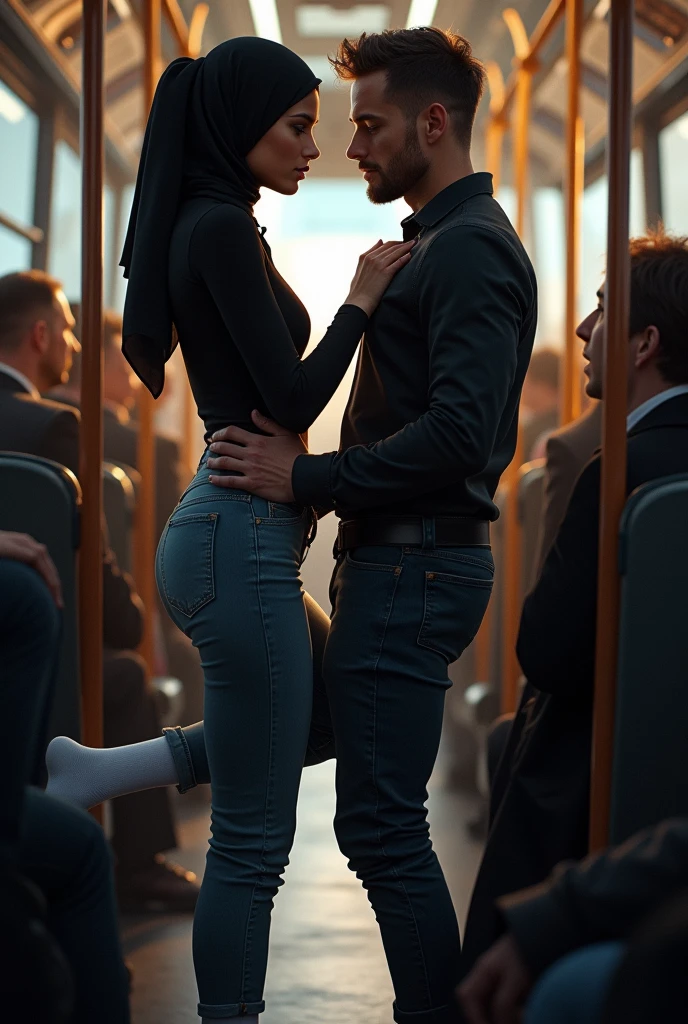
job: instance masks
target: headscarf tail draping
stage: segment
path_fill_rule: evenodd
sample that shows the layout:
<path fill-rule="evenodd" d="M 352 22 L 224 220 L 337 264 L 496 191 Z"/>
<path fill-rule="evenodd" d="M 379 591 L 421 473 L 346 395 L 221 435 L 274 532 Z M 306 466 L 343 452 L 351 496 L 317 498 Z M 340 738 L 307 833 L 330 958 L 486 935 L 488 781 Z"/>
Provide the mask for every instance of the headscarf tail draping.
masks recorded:
<path fill-rule="evenodd" d="M 242 37 L 222 43 L 202 59 L 180 58 L 169 64 L 158 85 L 146 129 L 130 219 L 121 262 L 128 285 L 123 318 L 123 351 L 131 366 L 156 399 L 163 390 L 165 364 L 177 343 L 168 285 L 169 249 L 180 201 L 199 196 L 238 206 L 250 213 L 259 197 L 258 187 L 245 158 L 259 140 L 285 112 L 321 84 L 301 58 L 280 44 L 254 37 Z"/>

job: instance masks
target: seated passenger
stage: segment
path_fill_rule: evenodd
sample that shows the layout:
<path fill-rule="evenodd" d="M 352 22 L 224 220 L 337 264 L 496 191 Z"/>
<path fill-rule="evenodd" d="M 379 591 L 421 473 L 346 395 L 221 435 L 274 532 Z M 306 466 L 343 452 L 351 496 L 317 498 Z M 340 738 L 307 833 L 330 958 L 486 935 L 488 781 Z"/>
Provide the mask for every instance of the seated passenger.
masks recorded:
<path fill-rule="evenodd" d="M 70 407 L 41 398 L 41 393 L 68 379 L 73 354 L 79 347 L 72 333 L 74 318 L 58 281 L 39 271 L 28 271 L 0 277 L 0 449 L 48 457 L 78 474 L 79 442 L 79 413 Z M 142 607 L 131 580 L 120 572 L 104 536 L 103 571 L 104 707 L 105 744 L 114 746 L 148 738 L 160 733 L 160 722 L 154 695 L 148 686 L 144 664 L 134 652 L 142 635 Z M 178 845 L 168 795 L 160 791 L 139 794 L 113 803 L 113 846 L 117 859 L 117 882 L 121 907 L 141 911 L 154 907 L 177 911 L 193 911 L 198 891 L 193 875 L 159 859 L 162 852 Z"/>
<path fill-rule="evenodd" d="M 44 742 L 42 736 L 53 695 L 53 680 L 60 638 L 61 587 L 57 572 L 45 548 L 27 535 L 0 531 L 0 704 L 6 727 L 3 732 L 3 788 L 0 803 L 0 877 L 2 909 L 0 928 L 0 1003 L 3 1019 L 72 1024 L 129 1024 L 128 981 L 119 943 L 111 858 L 103 833 L 95 819 L 29 785 L 41 768 Z"/>
<path fill-rule="evenodd" d="M 624 844 L 575 864 L 561 864 L 547 882 L 499 899 L 497 905 L 507 931 L 477 962 L 457 993 L 469 1024 L 512 1024 L 523 1016 L 524 1024 L 591 1024 L 602 1019 L 603 1004 L 608 1000 L 610 1012 L 623 1002 L 628 1008 L 628 990 L 632 988 L 634 1002 L 645 995 L 644 1017 L 633 1017 L 639 1021 L 684 1021 L 687 1015 L 685 958 L 678 968 L 670 962 L 663 984 L 649 983 L 652 966 L 651 948 L 662 941 L 659 930 L 649 917 L 688 888 L 688 818 L 669 821 L 642 832 Z M 680 935 L 684 957 L 688 947 L 688 904 L 683 897 L 679 928 L 664 922 L 663 935 L 670 941 Z M 636 984 L 623 962 L 629 940 L 628 960 L 644 975 L 642 987 Z M 630 1023 L 629 1015 L 615 1019 Z"/>
<path fill-rule="evenodd" d="M 503 925 L 494 904 L 501 895 L 542 881 L 560 860 L 583 857 L 587 850 L 591 744 L 591 723 L 595 660 L 600 464 L 599 454 L 584 469 L 574 489 L 564 519 L 535 586 L 524 602 L 517 647 L 520 664 L 528 681 L 494 782 L 491 828 L 472 897 L 462 955 L 462 976 L 497 937 Z M 657 234 L 631 242 L 631 297 L 628 375 L 628 493 L 652 479 L 688 471 L 688 240 Z M 599 307 L 582 322 L 577 333 L 585 344 L 587 390 L 592 398 L 602 398 L 602 359 L 604 291 L 599 291 Z"/>

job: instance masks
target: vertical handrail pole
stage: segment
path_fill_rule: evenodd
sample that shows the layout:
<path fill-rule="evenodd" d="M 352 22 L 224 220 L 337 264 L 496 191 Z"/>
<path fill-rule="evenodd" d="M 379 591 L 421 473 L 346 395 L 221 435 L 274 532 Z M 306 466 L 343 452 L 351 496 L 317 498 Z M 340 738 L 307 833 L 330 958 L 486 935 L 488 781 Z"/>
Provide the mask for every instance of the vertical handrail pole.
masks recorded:
<path fill-rule="evenodd" d="M 506 491 L 504 541 L 503 626 L 501 710 L 503 714 L 515 710 L 518 681 L 521 673 L 516 654 L 516 647 L 521 607 L 521 530 L 518 511 L 519 472 L 523 459 L 522 437 L 519 429 L 514 457 L 504 476 Z M 528 156 L 529 128 L 532 88 L 532 78 L 536 68 L 536 60 L 530 52 L 527 36 L 521 18 L 515 10 L 507 9 L 502 13 L 512 36 L 518 64 L 518 75 L 515 102 L 515 120 L 513 134 L 514 180 L 516 191 L 516 229 L 521 239 L 525 236 L 528 189 Z"/>
<path fill-rule="evenodd" d="M 593 748 L 590 815 L 590 848 L 596 850 L 607 845 L 608 839 L 613 756 L 620 586 L 618 566 L 618 530 L 626 496 L 626 394 L 630 292 L 629 225 L 630 166 L 632 123 L 633 0 L 611 0 L 610 21 L 609 121 L 607 148 L 609 204 L 604 330 L 604 387 L 598 580 L 597 633 L 593 726 Z"/>
<path fill-rule="evenodd" d="M 566 221 L 566 258 L 565 347 L 560 394 L 560 423 L 565 425 L 580 415 L 581 400 L 578 344 L 576 337 L 578 287 L 580 248 L 580 221 L 583 185 L 582 174 L 584 159 L 584 128 L 580 112 L 580 54 L 583 14 L 583 0 L 567 0 L 566 13 L 566 48 L 568 64 L 568 103 L 566 129 L 566 178 L 565 183 Z"/>
<path fill-rule="evenodd" d="M 154 565 L 156 541 L 155 533 L 156 509 L 154 402 L 147 388 L 140 388 L 139 396 L 138 468 L 141 478 L 136 514 L 134 569 L 136 584 L 144 604 L 144 633 L 140 651 L 148 667 L 149 673 L 153 675 L 155 656 L 154 634 L 155 588 Z M 145 46 L 144 63 L 144 109 L 147 117 L 151 107 L 160 71 L 161 27 L 161 0 L 144 0 L 142 8 Z"/>
<path fill-rule="evenodd" d="M 104 54 L 105 0 L 85 0 L 83 7 L 83 51 L 81 111 L 82 209 L 82 264 L 81 268 L 82 310 L 82 384 L 79 472 L 83 497 L 79 562 L 79 586 L 80 662 L 82 705 L 82 741 L 88 746 L 103 747 L 102 634 L 102 463 L 103 441 L 102 412 L 103 353 L 103 196 L 104 174 Z"/>

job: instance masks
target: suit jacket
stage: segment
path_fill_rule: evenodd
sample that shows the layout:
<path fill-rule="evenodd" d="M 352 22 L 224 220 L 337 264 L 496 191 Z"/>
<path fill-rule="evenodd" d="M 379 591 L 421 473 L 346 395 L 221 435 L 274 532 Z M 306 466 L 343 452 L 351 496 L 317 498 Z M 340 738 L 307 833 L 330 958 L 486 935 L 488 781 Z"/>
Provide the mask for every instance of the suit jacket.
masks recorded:
<path fill-rule="evenodd" d="M 593 406 L 580 417 L 553 433 L 547 441 L 546 456 L 544 500 L 536 560 L 537 574 L 539 574 L 547 554 L 552 546 L 565 515 L 570 498 L 579 475 L 601 444 L 602 404 L 596 401 Z"/>
<path fill-rule="evenodd" d="M 0 372 L 0 450 L 20 452 L 51 459 L 65 466 L 77 476 L 79 467 L 79 433 L 80 415 L 74 408 L 48 399 L 36 398 L 25 390 L 13 377 Z M 106 529 L 103 525 L 103 638 L 106 646 L 115 649 L 133 649 L 140 643 L 143 629 L 142 605 L 130 578 L 119 570 L 114 554 L 109 548 Z"/>
<path fill-rule="evenodd" d="M 79 462 L 79 415 L 73 409 L 58 402 L 46 400 L 37 400 L 12 377 L 0 371 L 0 448 L 7 451 L 22 452 L 50 459 L 66 467 L 78 476 Z"/>
<path fill-rule="evenodd" d="M 574 488 L 566 514 L 536 584 L 524 603 L 517 646 L 519 661 L 528 681 L 496 776 L 492 796 L 492 823 L 469 911 L 462 961 L 464 974 L 498 936 L 503 925 L 494 901 L 502 896 L 542 881 L 560 860 L 583 857 L 587 851 L 592 712 L 596 635 L 598 536 L 600 489 L 600 457 L 598 453 L 586 466 Z M 653 409 L 628 434 L 627 494 L 650 480 L 688 471 L 688 395 L 680 395 Z"/>

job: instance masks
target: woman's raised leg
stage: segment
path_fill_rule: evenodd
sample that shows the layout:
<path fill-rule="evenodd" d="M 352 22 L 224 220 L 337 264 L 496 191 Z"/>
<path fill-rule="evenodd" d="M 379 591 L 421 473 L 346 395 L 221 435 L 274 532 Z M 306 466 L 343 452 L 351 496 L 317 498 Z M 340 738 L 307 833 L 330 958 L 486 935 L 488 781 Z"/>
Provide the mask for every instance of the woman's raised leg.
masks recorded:
<path fill-rule="evenodd" d="M 103 749 L 86 747 L 67 737 L 58 737 L 49 744 L 46 760 L 49 776 L 47 792 L 85 809 L 109 799 L 152 788 L 176 785 L 181 793 L 211 780 L 205 746 L 204 722 L 200 721 L 190 726 L 166 728 L 163 736 L 121 747 Z M 313 706 L 308 744 L 304 765 L 311 766 L 334 757 L 334 744 L 329 707 L 322 676 L 322 662 L 330 624 L 329 618 L 317 602 L 306 592 L 304 598 L 313 652 Z"/>

